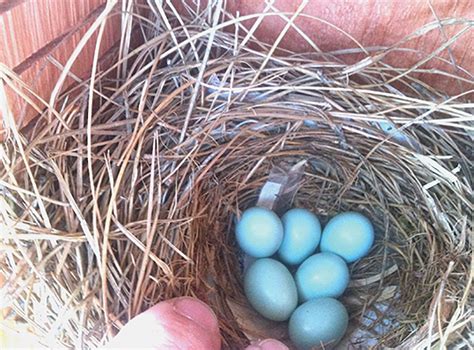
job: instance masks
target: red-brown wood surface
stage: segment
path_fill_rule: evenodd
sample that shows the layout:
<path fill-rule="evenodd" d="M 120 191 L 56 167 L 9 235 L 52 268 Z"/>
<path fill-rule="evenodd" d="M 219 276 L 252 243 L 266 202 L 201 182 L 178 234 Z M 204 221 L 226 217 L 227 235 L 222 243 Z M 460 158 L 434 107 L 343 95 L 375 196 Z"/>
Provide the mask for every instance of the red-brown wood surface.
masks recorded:
<path fill-rule="evenodd" d="M 452 95 L 473 89 L 472 76 L 474 72 L 473 48 L 474 44 L 474 28 L 465 23 L 454 25 L 435 25 L 429 33 L 400 44 L 399 42 L 425 25 L 451 18 L 474 20 L 474 0 L 310 0 L 303 6 L 304 0 L 275 0 L 271 2 L 248 0 L 226 0 L 226 10 L 234 15 L 242 16 L 264 12 L 265 8 L 270 8 L 268 13 L 284 12 L 286 19 L 273 15 L 266 17 L 255 32 L 255 36 L 262 41 L 273 44 L 293 14 L 302 7 L 301 15 L 294 22 L 323 52 L 351 49 L 356 47 L 354 39 L 366 48 L 389 47 L 395 45 L 404 49 L 388 54 L 383 61 L 396 67 L 409 68 L 421 61 L 464 28 L 468 28 L 456 41 L 440 52 L 439 56 L 451 62 L 447 63 L 433 59 L 419 67 L 428 70 L 440 69 L 452 74 L 459 75 L 472 82 L 459 84 L 431 71 L 415 75 L 420 79 L 440 90 Z M 280 46 L 296 52 L 310 52 L 314 50 L 296 30 L 290 28 L 283 37 Z M 353 64 L 365 56 L 360 55 L 347 54 L 341 57 L 347 64 Z M 255 20 L 244 21 L 246 28 L 251 28 Z M 182 0 L 175 0 L 174 3 L 183 11 Z M 470 72 L 466 74 L 451 63 L 452 62 Z M 192 7 L 195 0 L 184 0 Z M 206 0 L 201 0 L 201 8 L 205 6 Z"/>
<path fill-rule="evenodd" d="M 51 57 L 63 64 L 67 61 L 81 37 L 107 0 L 0 0 L 0 61 L 10 68 L 42 98 L 48 99 L 60 73 L 60 69 L 51 62 Z M 474 18 L 474 0 L 452 1 L 438 0 L 422 1 L 402 0 L 398 1 L 378 0 L 310 0 L 302 12 L 334 24 L 351 35 L 365 47 L 394 45 L 401 39 L 425 24 L 441 19 L 452 17 Z M 296 22 L 323 51 L 354 48 L 354 42 L 321 21 L 300 17 Z M 457 64 L 474 73 L 474 63 L 472 49 L 474 42 L 474 32 L 472 28 L 450 46 L 451 54 L 445 49 L 440 55 L 449 61 L 453 56 Z M 430 53 L 463 27 L 460 25 L 435 29 L 427 35 L 406 43 L 403 47 Z M 256 34 L 261 39 L 270 43 L 274 42 L 286 22 L 280 18 L 274 16 L 263 21 Z M 244 0 L 227 0 L 227 10 L 242 15 L 261 12 L 266 5 L 264 1 Z M 432 73 L 425 73 L 421 78 L 433 85 L 452 94 L 472 88 L 472 84 L 467 83 L 460 85 Z M 28 106 L 7 88 L 9 103 L 15 117 L 23 125 L 35 115 L 36 111 Z M 91 39 L 70 71 L 83 78 L 90 71 L 95 41 Z M 120 37 L 120 20 L 117 15 L 108 22 L 101 45 L 101 53 L 106 52 Z M 401 67 L 408 67 L 423 59 L 423 54 L 406 52 L 392 53 L 387 59 L 388 63 Z M 296 51 L 306 51 L 312 49 L 295 30 L 289 30 L 280 45 Z M 274 9 L 292 13 L 300 6 L 302 0 L 275 0 Z M 432 60 L 422 67 L 429 69 L 440 68 L 454 74 L 462 73 L 451 65 Z M 348 55 L 344 57 L 349 64 L 361 56 Z M 178 6 L 187 0 L 175 0 Z M 470 79 L 470 74 L 464 74 L 465 78 Z"/>
<path fill-rule="evenodd" d="M 64 65 L 67 61 L 83 36 L 105 5 L 106 0 L 83 0 L 79 1 L 59 0 L 12 0 L 0 2 L 0 62 L 8 67 L 37 94 L 43 99 L 48 100 L 52 91 L 61 72 L 60 68 L 54 62 Z M 10 108 L 19 125 L 24 125 L 38 113 L 35 109 L 28 105 L 10 88 L 6 87 L 7 100 Z M 90 72 L 92 59 L 96 44 L 96 35 L 89 40 L 72 67 L 70 72 L 80 77 L 84 77 Z M 107 22 L 101 42 L 100 53 L 104 53 L 119 39 L 120 31 L 120 16 L 112 16 Z M 63 86 L 66 87 L 72 83 L 72 79 L 68 78 Z M 38 107 L 44 108 L 44 104 Z"/>
<path fill-rule="evenodd" d="M 104 0 L 82 0 L 78 1 L 62 0 L 32 0 L 21 2 L 7 10 L 5 2 L 5 10 L 0 16 L 0 28 L 2 28 L 2 34 L 0 37 L 0 45 L 3 49 L 0 52 L 0 61 L 11 67 L 15 67 L 37 51 L 60 36 L 68 32 L 93 11 L 104 3 Z M 14 4 L 11 0 L 9 4 Z"/>

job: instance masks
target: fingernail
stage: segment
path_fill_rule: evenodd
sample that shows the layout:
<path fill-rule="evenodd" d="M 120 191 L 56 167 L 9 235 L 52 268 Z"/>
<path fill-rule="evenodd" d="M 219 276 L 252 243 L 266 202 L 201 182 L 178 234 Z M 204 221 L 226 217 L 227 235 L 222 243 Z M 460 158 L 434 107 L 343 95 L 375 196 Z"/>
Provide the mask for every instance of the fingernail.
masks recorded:
<path fill-rule="evenodd" d="M 245 350 L 289 350 L 289 348 L 281 342 L 274 339 L 264 339 L 266 340 L 259 341 L 248 346 Z"/>
<path fill-rule="evenodd" d="M 244 349 L 246 350 L 261 350 L 261 347 L 257 345 L 249 345 L 249 346 Z"/>
<path fill-rule="evenodd" d="M 201 301 L 195 298 L 187 297 L 183 297 L 177 299 L 174 303 L 174 307 L 177 312 L 193 321 L 197 324 L 204 328 L 209 329 L 218 329 L 218 323 L 217 318 L 211 308 L 207 305 Z"/>

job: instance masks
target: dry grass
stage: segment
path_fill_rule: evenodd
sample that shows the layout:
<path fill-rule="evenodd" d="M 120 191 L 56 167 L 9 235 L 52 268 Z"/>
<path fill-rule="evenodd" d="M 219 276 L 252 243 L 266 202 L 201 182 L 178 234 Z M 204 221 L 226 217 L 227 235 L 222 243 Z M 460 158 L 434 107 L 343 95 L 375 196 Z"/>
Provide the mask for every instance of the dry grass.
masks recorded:
<path fill-rule="evenodd" d="M 2 299 L 8 318 L 24 323 L 49 346 L 95 347 L 101 344 L 133 316 L 157 302 L 174 296 L 193 295 L 205 300 L 217 311 L 226 347 L 247 344 L 248 338 L 272 335 L 285 339 L 284 327 L 259 321 L 247 307 L 241 290 L 239 256 L 233 239 L 232 222 L 242 209 L 254 204 L 272 166 L 291 165 L 303 159 L 309 161 L 294 204 L 314 210 L 323 220 L 341 210 L 358 210 L 371 217 L 377 228 L 377 243 L 370 256 L 352 266 L 353 281 L 343 300 L 351 312 L 351 327 L 377 339 L 379 346 L 409 348 L 468 344 L 472 270 L 472 165 L 473 105 L 461 96 L 447 98 L 413 78 L 419 67 L 402 70 L 369 60 L 347 67 L 331 54 L 277 56 L 275 49 L 257 41 L 241 24 L 242 18 L 230 18 L 219 3 L 191 20 L 178 18 L 171 7 L 152 10 L 148 18 L 141 17 L 136 4 L 125 2 L 124 22 L 143 34 L 146 43 L 133 48 L 129 43 L 130 31 L 125 29 L 119 49 L 111 54 L 113 64 L 102 67 L 96 58 L 91 77 L 64 93 L 60 81 L 50 100 L 44 102 L 42 117 L 25 130 L 18 131 L 5 103 L 2 112 L 8 116 L 9 137 L 0 147 L 0 221 L 2 237 L 0 271 L 6 278 Z M 2 65 L 0 75 L 6 85 L 18 84 L 17 78 Z M 107 6 L 94 29 L 99 31 L 112 7 Z M 368 326 L 364 318 L 374 312 L 378 320 Z M 357 346 L 356 332 L 347 339 Z M 458 78 L 472 90 L 473 82 Z M 416 33 L 423 36 L 434 25 Z M 472 25 L 470 21 L 445 23 Z M 233 23 L 235 31 L 222 31 Z M 28 99 L 25 88 L 17 92 Z M 376 326 L 391 320 L 382 330 Z M 289 29 L 294 18 L 287 17 Z"/>

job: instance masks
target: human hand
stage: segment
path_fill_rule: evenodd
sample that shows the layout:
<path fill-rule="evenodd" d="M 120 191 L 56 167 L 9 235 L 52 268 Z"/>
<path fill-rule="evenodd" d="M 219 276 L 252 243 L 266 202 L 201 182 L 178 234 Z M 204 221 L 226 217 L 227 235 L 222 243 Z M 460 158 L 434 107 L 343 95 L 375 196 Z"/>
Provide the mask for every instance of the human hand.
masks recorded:
<path fill-rule="evenodd" d="M 180 297 L 161 302 L 135 317 L 105 346 L 106 349 L 123 348 L 173 349 L 205 349 L 212 350 L 221 348 L 221 341 L 217 318 L 210 307 L 198 299 L 189 297 Z M 272 339 L 265 339 L 247 347 L 246 350 L 288 350 L 288 348 L 280 342 Z"/>

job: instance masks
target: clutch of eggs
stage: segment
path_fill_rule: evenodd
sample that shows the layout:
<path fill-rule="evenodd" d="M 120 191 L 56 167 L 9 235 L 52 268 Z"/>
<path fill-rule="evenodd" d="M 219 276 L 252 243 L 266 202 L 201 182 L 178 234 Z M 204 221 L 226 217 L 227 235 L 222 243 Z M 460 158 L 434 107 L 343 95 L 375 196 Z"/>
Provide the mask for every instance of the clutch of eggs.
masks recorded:
<path fill-rule="evenodd" d="M 300 208 L 295 208 L 288 211 L 280 218 L 272 211 L 265 208 L 253 207 L 244 211 L 236 226 L 236 239 L 243 252 L 256 259 L 245 272 L 244 281 L 244 290 L 249 302 L 256 311 L 266 318 L 275 321 L 288 321 L 290 339 L 298 349 L 309 349 L 316 347 L 332 348 L 343 336 L 348 326 L 348 315 L 346 309 L 337 299 L 343 294 L 349 283 L 350 276 L 347 264 L 356 261 L 369 253 L 374 241 L 374 229 L 369 219 L 357 212 L 344 212 L 332 217 L 323 229 L 317 216 L 308 210 Z"/>

